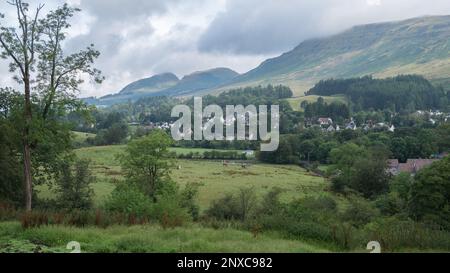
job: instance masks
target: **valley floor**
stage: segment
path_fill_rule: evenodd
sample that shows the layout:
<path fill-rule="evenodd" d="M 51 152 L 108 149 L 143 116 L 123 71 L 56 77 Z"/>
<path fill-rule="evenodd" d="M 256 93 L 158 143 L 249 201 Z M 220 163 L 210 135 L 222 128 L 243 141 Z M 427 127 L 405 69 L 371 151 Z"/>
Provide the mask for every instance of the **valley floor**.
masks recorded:
<path fill-rule="evenodd" d="M 258 163 L 250 164 L 245 168 L 237 161 L 230 161 L 229 166 L 224 166 L 221 160 L 177 160 L 177 167 L 172 173 L 171 177 L 182 187 L 189 183 L 195 183 L 199 185 L 199 193 L 197 201 L 202 211 L 208 208 L 214 200 L 219 199 L 228 193 L 236 192 L 241 188 L 253 187 L 256 193 L 260 197 L 275 187 L 281 188 L 283 192 L 280 198 L 284 201 L 289 201 L 293 199 L 307 196 L 330 195 L 327 191 L 329 184 L 324 178 L 315 175 L 297 166 L 289 165 L 275 165 Z M 124 146 L 110 146 L 83 148 L 75 151 L 80 158 L 92 160 L 91 169 L 96 178 L 96 182 L 92 185 L 95 195 L 94 201 L 96 206 L 100 206 L 110 194 L 115 187 L 114 181 L 124 177 L 119 163 L 116 159 L 116 155 L 123 151 Z M 39 197 L 51 199 L 55 194 L 46 187 L 38 187 Z M 206 149 L 173 148 L 178 153 L 198 152 L 202 153 Z"/>

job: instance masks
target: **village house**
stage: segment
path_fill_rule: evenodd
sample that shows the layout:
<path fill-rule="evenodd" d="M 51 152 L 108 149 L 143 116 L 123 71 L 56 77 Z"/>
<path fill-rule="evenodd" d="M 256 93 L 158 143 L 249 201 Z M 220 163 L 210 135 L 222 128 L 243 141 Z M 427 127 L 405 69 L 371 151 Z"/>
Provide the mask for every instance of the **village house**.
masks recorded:
<path fill-rule="evenodd" d="M 333 120 L 330 118 L 320 118 L 319 117 L 318 122 L 321 126 L 326 126 L 331 125 L 333 124 Z"/>
<path fill-rule="evenodd" d="M 345 129 L 348 130 L 356 130 L 357 128 L 357 127 L 356 123 L 352 120 L 346 125 Z"/>
<path fill-rule="evenodd" d="M 390 174 L 395 176 L 401 173 L 408 173 L 412 175 L 416 175 L 418 172 L 424 168 L 429 166 L 438 161 L 440 160 L 438 159 L 408 159 L 406 163 L 401 163 L 396 159 L 392 159 L 388 160 L 388 170 L 387 170 Z"/>

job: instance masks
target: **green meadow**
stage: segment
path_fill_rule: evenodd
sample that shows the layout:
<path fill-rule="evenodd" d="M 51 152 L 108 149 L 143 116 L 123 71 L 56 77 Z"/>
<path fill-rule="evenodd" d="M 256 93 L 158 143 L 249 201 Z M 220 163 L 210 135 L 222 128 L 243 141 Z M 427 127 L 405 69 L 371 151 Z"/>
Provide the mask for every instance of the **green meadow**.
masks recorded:
<path fill-rule="evenodd" d="M 239 189 L 253 187 L 256 192 L 257 196 L 262 196 L 276 186 L 283 190 L 281 200 L 286 201 L 307 196 L 327 194 L 328 182 L 323 178 L 315 175 L 297 166 L 287 165 L 274 165 L 257 163 L 249 164 L 244 169 L 239 161 L 230 161 L 227 167 L 221 161 L 197 160 L 176 160 L 177 167 L 172 172 L 171 176 L 182 188 L 188 183 L 196 183 L 199 187 L 198 204 L 202 210 L 207 209 L 212 202 L 228 193 L 237 192 Z M 91 160 L 91 168 L 96 177 L 96 182 L 92 185 L 95 195 L 94 201 L 97 206 L 101 205 L 115 187 L 114 182 L 124 177 L 116 156 L 123 151 L 124 146 L 113 146 L 93 147 L 77 149 L 76 154 L 79 158 Z M 191 152 L 197 152 L 201 153 L 211 150 L 207 149 L 171 148 L 171 150 L 179 154 L 185 154 Z M 40 197 L 52 198 L 53 194 L 46 186 L 38 188 Z"/>

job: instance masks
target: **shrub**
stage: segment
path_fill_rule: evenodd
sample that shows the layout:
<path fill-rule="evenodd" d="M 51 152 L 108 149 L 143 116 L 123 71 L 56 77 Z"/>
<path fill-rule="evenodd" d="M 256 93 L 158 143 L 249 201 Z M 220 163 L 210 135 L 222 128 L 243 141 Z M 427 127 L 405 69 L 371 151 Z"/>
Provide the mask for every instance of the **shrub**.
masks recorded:
<path fill-rule="evenodd" d="M 153 218 L 157 219 L 163 228 L 172 228 L 184 225 L 187 222 L 191 219 L 188 209 L 184 208 L 181 206 L 179 198 L 172 196 L 161 196 L 157 203 L 153 204 L 151 211 L 151 214 Z"/>
<path fill-rule="evenodd" d="M 0 202 L 0 221 L 6 221 L 15 219 L 17 216 L 17 212 L 15 208 L 11 203 L 5 202 Z"/>
<path fill-rule="evenodd" d="M 104 205 L 104 207 L 107 211 L 117 213 L 121 213 L 127 215 L 133 214 L 138 217 L 145 217 L 150 215 L 150 211 L 152 206 L 152 202 L 148 196 L 147 196 L 136 187 L 131 186 L 124 183 L 120 183 L 112 193 L 111 195 Z"/>
<path fill-rule="evenodd" d="M 374 240 L 380 242 L 382 248 L 388 251 L 392 251 L 408 249 L 419 249 L 423 250 L 427 249 L 432 250 L 450 250 L 450 233 L 438 229 L 434 229 L 408 219 L 403 220 L 393 217 L 389 218 L 380 218 L 366 226 L 365 230 L 367 240 Z"/>
<path fill-rule="evenodd" d="M 70 210 L 76 209 L 77 210 L 86 210 L 92 208 L 92 204 L 93 190 L 89 187 L 95 180 L 89 168 L 90 162 L 86 160 L 78 160 L 72 166 L 71 162 L 65 161 L 61 166 L 57 182 L 58 187 L 57 191 L 59 195 L 57 202 L 59 208 L 64 208 Z"/>
<path fill-rule="evenodd" d="M 282 207 L 281 203 L 279 199 L 279 195 L 282 193 L 282 189 L 277 187 L 275 187 L 266 194 L 263 199 L 257 211 L 257 215 L 276 215 L 280 213 L 281 213 Z"/>
<path fill-rule="evenodd" d="M 31 212 L 27 212 L 21 215 L 21 225 L 24 229 L 40 227 L 40 226 L 49 224 L 49 219 L 47 213 L 33 211 Z"/>
<path fill-rule="evenodd" d="M 253 188 L 241 188 L 237 195 L 229 194 L 218 200 L 214 201 L 210 208 L 206 212 L 207 216 L 215 218 L 219 220 L 238 220 L 243 221 L 247 220 L 253 211 L 257 208 L 256 197 L 255 192 Z"/>
<path fill-rule="evenodd" d="M 182 207 L 187 209 L 191 216 L 192 216 L 193 220 L 197 220 L 199 216 L 199 213 L 200 209 L 197 203 L 196 202 L 196 198 L 198 195 L 198 189 L 199 185 L 197 184 L 192 183 L 188 183 L 185 188 L 181 193 L 181 205 Z"/>
<path fill-rule="evenodd" d="M 93 224 L 93 215 L 90 211 L 82 210 L 73 210 L 66 216 L 67 220 L 66 220 L 68 225 L 79 227 L 84 227 Z"/>
<path fill-rule="evenodd" d="M 207 216 L 221 220 L 233 220 L 242 219 L 242 216 L 240 212 L 238 201 L 232 194 L 226 194 L 223 198 L 213 201 L 211 206 L 206 212 Z"/>
<path fill-rule="evenodd" d="M 370 222 L 378 215 L 378 211 L 374 208 L 373 208 L 371 204 L 363 199 L 355 198 L 351 200 L 351 201 L 349 206 L 342 215 L 342 219 L 350 223 L 356 227 L 361 227 Z"/>
<path fill-rule="evenodd" d="M 306 198 L 302 200 L 303 206 L 311 210 L 316 211 L 319 213 L 328 211 L 329 212 L 333 212 L 333 213 L 337 211 L 337 205 L 336 201 L 332 198 L 328 196 L 319 196 L 321 197 L 313 198 Z"/>

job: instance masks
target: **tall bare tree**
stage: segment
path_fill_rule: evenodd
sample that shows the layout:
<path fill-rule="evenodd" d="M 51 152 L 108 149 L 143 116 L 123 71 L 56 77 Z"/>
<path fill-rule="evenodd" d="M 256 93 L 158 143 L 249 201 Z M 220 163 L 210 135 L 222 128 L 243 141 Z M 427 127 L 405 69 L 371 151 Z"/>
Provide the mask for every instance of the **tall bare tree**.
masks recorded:
<path fill-rule="evenodd" d="M 16 73 L 15 80 L 24 87 L 23 117 L 24 121 L 22 132 L 23 158 L 25 193 L 25 207 L 29 212 L 32 208 L 33 185 L 32 158 L 32 149 L 38 145 L 36 138 L 31 138 L 30 133 L 34 119 L 39 119 L 43 124 L 53 110 L 59 113 L 73 101 L 75 92 L 83 81 L 82 74 L 87 74 L 94 77 L 97 82 L 101 82 L 102 78 L 100 71 L 92 67 L 93 63 L 100 53 L 94 50 L 92 45 L 85 50 L 67 56 L 63 54 L 62 43 L 66 37 L 65 31 L 70 27 L 69 20 L 78 9 L 70 8 L 66 4 L 41 18 L 39 17 L 44 5 L 38 5 L 35 11 L 30 11 L 29 4 L 19 0 L 12 0 L 7 2 L 16 10 L 18 27 L 7 27 L 0 23 L 0 33 L 1 57 L 10 60 L 10 73 Z M 33 106 L 32 91 L 36 92 L 41 105 Z M 0 19 L 4 18 L 4 14 L 0 14 Z M 39 109 L 38 113 L 33 109 Z"/>

